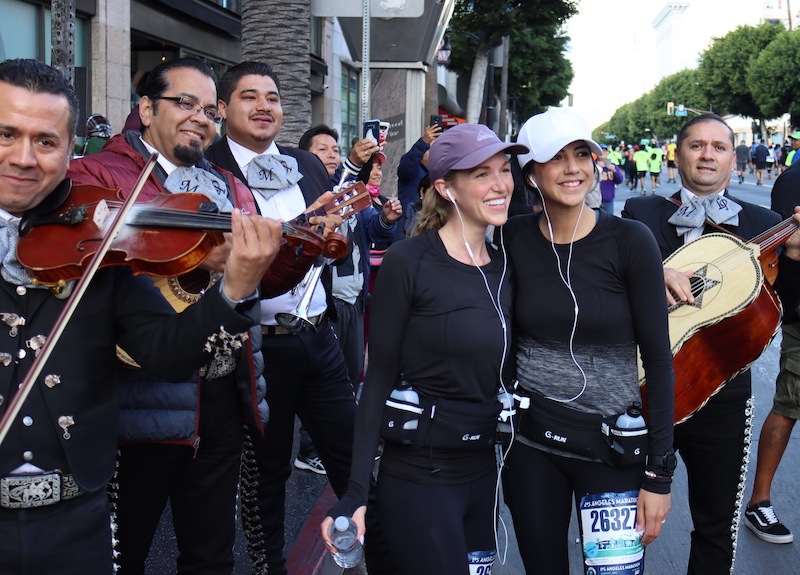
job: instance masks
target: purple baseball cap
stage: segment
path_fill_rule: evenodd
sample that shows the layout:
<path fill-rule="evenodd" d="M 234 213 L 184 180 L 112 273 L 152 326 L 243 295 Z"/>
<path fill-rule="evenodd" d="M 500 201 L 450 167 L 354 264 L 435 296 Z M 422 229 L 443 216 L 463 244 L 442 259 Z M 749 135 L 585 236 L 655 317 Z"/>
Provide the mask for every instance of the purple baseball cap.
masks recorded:
<path fill-rule="evenodd" d="M 471 169 L 479 165 L 499 152 L 525 153 L 529 151 L 528 147 L 521 144 L 502 142 L 494 132 L 485 125 L 477 124 L 460 124 L 448 129 L 431 144 L 428 161 L 428 170 L 432 182 L 442 178 L 451 170 Z"/>

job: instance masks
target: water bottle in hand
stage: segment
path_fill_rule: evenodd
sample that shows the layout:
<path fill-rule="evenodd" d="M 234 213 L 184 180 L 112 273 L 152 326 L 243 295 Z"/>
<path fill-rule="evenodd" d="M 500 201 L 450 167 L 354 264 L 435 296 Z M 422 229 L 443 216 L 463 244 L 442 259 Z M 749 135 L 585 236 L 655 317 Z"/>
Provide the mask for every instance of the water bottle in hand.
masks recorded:
<path fill-rule="evenodd" d="M 351 568 L 355 566 L 360 562 L 363 552 L 363 547 L 357 536 L 357 524 L 351 519 L 344 516 L 339 516 L 335 520 L 329 531 L 330 537 L 334 546 L 335 546 L 338 552 L 331 552 L 335 561 L 340 567 L 347 568 Z"/>

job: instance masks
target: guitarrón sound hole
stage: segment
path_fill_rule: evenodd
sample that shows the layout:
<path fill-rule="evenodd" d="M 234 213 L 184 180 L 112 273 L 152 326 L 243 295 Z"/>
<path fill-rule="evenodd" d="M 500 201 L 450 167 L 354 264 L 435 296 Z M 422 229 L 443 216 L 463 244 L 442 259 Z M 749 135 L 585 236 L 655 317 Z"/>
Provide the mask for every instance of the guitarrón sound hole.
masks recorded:
<path fill-rule="evenodd" d="M 206 270 L 200 269 L 198 268 L 176 278 L 181 288 L 189 294 L 198 295 L 200 294 L 212 284 L 210 273 Z"/>

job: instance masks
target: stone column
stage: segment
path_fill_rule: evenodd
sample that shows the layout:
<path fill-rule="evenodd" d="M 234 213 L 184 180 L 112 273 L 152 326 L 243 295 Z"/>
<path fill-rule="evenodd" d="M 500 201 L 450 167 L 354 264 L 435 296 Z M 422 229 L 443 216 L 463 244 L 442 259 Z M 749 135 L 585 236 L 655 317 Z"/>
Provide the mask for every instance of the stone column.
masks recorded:
<path fill-rule="evenodd" d="M 130 111 L 131 74 L 130 51 L 130 0 L 97 0 L 97 11 L 91 22 L 91 108 L 87 114 L 101 113 L 107 117 L 115 134 L 120 132 Z"/>

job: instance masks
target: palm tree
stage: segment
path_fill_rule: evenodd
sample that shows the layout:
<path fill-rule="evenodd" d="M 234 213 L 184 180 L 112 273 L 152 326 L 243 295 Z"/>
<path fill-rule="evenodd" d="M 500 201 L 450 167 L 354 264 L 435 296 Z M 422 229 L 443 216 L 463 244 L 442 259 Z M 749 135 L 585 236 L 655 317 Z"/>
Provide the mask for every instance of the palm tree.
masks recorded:
<path fill-rule="evenodd" d="M 283 126 L 277 138 L 279 143 L 292 146 L 296 146 L 302 134 L 310 127 L 311 118 L 310 63 L 310 0 L 242 0 L 242 60 L 256 60 L 270 64 L 281 82 L 281 98 L 284 115 Z"/>
<path fill-rule="evenodd" d="M 66 76 L 71 84 L 74 80 L 75 46 L 75 17 L 76 11 L 75 0 L 52 0 L 51 11 L 52 15 L 51 30 L 51 60 L 52 66 L 60 71 Z"/>

